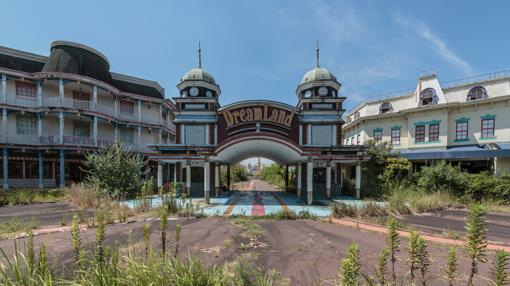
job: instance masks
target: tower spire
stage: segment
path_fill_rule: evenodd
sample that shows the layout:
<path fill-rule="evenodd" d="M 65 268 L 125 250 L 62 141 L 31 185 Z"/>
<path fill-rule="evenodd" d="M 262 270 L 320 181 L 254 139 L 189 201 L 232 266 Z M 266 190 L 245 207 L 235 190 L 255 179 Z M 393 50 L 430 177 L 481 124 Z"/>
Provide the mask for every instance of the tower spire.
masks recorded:
<path fill-rule="evenodd" d="M 202 68 L 201 53 L 201 47 L 200 42 L 199 40 L 198 47 L 198 67 L 201 68 Z"/>
<path fill-rule="evenodd" d="M 316 50 L 316 66 L 317 68 L 320 67 L 319 61 L 320 57 L 320 54 L 319 43 L 317 39 Z"/>

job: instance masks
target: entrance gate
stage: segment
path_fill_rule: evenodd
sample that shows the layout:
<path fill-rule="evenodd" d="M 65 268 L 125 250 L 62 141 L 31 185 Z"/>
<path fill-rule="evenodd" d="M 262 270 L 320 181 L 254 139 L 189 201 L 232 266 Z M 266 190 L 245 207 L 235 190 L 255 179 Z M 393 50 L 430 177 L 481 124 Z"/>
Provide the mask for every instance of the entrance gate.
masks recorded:
<path fill-rule="evenodd" d="M 242 101 L 221 107 L 218 100 L 221 93 L 219 86 L 211 75 L 203 70 L 200 65 L 186 73 L 177 86 L 180 96 L 173 98 L 175 105 L 173 120 L 176 130 L 176 142 L 171 144 L 158 144 L 150 147 L 158 151 L 157 155 L 150 155 L 149 159 L 158 161 L 158 186 L 163 185 L 163 164 L 174 164 L 174 181 L 184 184 L 184 191 L 193 196 L 204 197 L 208 203 L 210 196 L 218 196 L 220 192 L 220 166 L 227 165 L 227 173 L 230 165 L 251 157 L 264 157 L 272 160 L 281 165 L 296 167 L 296 195 L 309 204 L 315 200 L 326 199 L 340 195 L 342 187 L 347 180 L 354 176 L 355 196 L 359 198 L 361 194 L 361 162 L 368 159 L 362 146 L 342 146 L 343 104 L 345 97 L 339 96 L 340 84 L 333 75 L 323 68 L 319 67 L 317 57 L 317 67 L 306 73 L 296 91 L 298 102 L 296 106 L 274 101 Z M 230 188 L 230 182 L 226 182 L 227 188 Z"/>

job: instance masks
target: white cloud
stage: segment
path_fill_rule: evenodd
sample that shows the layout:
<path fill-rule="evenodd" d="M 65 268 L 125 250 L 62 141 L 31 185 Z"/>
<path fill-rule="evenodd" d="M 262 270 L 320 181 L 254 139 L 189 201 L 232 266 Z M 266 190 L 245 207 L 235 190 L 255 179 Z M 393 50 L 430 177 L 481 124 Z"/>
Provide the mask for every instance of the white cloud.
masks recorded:
<path fill-rule="evenodd" d="M 422 22 L 418 20 L 411 20 L 399 14 L 395 15 L 395 21 L 399 24 L 408 28 L 410 28 L 417 32 L 418 35 L 429 42 L 432 46 L 435 52 L 439 55 L 445 60 L 453 64 L 456 68 L 460 70 L 467 75 L 472 75 L 474 72 L 474 70 L 470 64 L 459 56 L 454 52 L 450 50 L 444 40 L 442 39 L 436 34 L 431 31 L 429 27 Z"/>

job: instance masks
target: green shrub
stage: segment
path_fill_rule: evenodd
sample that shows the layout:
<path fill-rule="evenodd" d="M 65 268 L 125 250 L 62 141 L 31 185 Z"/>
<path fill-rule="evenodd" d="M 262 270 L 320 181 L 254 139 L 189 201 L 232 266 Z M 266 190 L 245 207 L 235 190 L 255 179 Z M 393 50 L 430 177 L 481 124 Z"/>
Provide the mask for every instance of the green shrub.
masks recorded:
<path fill-rule="evenodd" d="M 422 169 L 417 183 L 421 189 L 428 192 L 447 191 L 451 192 L 458 196 L 462 196 L 469 184 L 468 176 L 466 172 L 462 171 L 459 166 L 454 166 L 444 161 L 439 161 L 429 166 L 427 166 Z"/>

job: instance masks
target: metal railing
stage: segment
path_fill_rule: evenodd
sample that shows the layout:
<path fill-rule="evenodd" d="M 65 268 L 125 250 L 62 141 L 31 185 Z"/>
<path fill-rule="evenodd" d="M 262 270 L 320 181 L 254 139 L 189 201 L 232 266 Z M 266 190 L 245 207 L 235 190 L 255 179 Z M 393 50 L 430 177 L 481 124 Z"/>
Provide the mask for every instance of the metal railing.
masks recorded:
<path fill-rule="evenodd" d="M 94 138 L 90 137 L 80 136 L 64 135 L 63 138 L 63 143 L 64 145 L 83 146 L 94 146 L 96 145 L 96 141 Z"/>
<path fill-rule="evenodd" d="M 25 107 L 37 107 L 38 105 L 38 101 L 36 97 L 29 97 L 13 95 L 8 95 L 6 101 L 7 104 L 16 106 Z"/>

